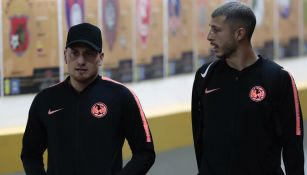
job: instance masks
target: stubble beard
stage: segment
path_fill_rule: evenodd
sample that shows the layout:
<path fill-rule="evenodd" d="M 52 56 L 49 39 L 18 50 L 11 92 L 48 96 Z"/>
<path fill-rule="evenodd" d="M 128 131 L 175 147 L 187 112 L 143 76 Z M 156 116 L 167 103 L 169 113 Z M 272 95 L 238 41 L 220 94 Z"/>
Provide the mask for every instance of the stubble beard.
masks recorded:
<path fill-rule="evenodd" d="M 230 58 L 233 54 L 234 53 L 236 52 L 237 48 L 234 44 L 229 43 L 222 48 L 222 53 L 220 55 L 216 55 L 217 58 L 225 60 L 225 59 Z"/>

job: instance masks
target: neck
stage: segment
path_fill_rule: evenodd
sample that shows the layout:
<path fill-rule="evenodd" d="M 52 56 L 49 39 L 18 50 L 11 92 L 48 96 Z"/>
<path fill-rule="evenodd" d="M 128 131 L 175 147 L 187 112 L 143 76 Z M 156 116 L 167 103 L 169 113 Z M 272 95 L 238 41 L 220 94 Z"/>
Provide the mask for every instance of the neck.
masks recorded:
<path fill-rule="evenodd" d="M 227 64 L 231 67 L 235 69 L 240 71 L 249 66 L 253 64 L 257 61 L 258 58 L 256 54 L 253 50 L 252 47 L 247 47 L 245 48 L 238 48 L 236 53 L 235 53 L 228 58 L 226 60 Z"/>
<path fill-rule="evenodd" d="M 70 78 L 69 82 L 74 89 L 79 92 L 81 92 L 87 87 L 95 80 L 97 76 L 94 76 L 94 77 L 86 81 L 78 81 L 74 79 Z"/>

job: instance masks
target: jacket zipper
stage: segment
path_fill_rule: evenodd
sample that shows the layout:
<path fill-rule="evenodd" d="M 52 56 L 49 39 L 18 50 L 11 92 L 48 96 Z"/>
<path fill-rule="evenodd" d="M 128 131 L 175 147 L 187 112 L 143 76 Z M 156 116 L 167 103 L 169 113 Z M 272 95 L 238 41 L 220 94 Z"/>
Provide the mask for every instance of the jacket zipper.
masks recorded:
<path fill-rule="evenodd" d="M 74 174 L 78 174 L 79 172 L 79 170 L 78 170 L 80 166 L 79 157 L 80 159 L 79 154 L 80 148 L 79 141 L 80 143 L 79 138 L 79 132 L 80 118 L 79 114 L 80 114 L 79 108 L 80 104 L 80 99 L 81 97 L 79 93 L 77 96 L 77 100 L 75 114 L 75 121 L 74 119 L 75 123 L 75 165 Z"/>

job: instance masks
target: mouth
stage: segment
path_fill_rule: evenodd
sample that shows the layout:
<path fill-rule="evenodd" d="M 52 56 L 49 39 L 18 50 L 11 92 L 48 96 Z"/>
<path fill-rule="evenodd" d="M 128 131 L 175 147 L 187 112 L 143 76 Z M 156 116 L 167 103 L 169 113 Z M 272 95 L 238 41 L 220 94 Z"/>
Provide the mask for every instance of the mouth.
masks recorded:
<path fill-rule="evenodd" d="M 211 50 L 215 52 L 217 51 L 218 47 L 218 45 L 214 43 L 210 43 L 211 47 Z"/>
<path fill-rule="evenodd" d="M 88 70 L 84 68 L 77 68 L 75 69 L 78 73 L 82 74 L 86 72 Z"/>

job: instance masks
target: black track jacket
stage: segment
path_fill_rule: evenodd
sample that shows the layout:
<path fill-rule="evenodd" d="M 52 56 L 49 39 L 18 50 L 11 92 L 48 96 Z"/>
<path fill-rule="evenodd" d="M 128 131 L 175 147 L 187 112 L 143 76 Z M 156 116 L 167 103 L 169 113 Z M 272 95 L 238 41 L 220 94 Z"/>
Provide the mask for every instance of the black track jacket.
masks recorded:
<path fill-rule="evenodd" d="M 284 173 L 281 168 L 281 154 L 285 165 L 285 170 L 287 175 L 304 175 L 303 132 L 302 114 L 300 107 L 297 89 L 293 79 L 289 73 L 273 62 L 260 56 L 256 63 L 240 71 L 238 71 L 228 66 L 225 60 L 220 60 L 210 69 L 206 72 L 209 63 L 204 65 L 196 72 L 192 94 L 192 122 L 194 143 L 199 174 L 204 175 L 283 175 Z M 201 85 L 203 80 L 206 80 L 205 85 Z"/>
<path fill-rule="evenodd" d="M 98 76 L 86 89 L 81 92 L 76 92 L 69 83 L 69 76 L 65 81 L 44 90 L 39 93 L 34 99 L 30 109 L 26 129 L 23 138 L 23 144 L 21 158 L 27 175 L 118 175 L 144 175 L 150 168 L 154 162 L 155 158 L 154 148 L 151 135 L 148 124 L 138 99 L 129 89 L 118 83 L 112 80 Z M 125 138 L 127 139 L 132 152 L 132 158 L 123 169 L 122 167 L 122 148 Z M 48 154 L 48 158 L 47 171 L 44 170 L 43 159 L 42 155 L 47 148 Z"/>

